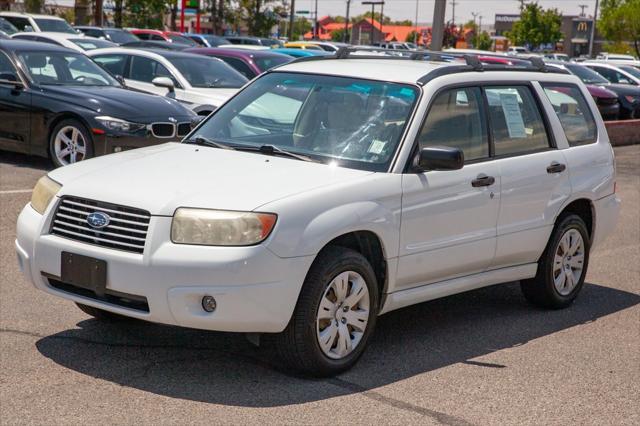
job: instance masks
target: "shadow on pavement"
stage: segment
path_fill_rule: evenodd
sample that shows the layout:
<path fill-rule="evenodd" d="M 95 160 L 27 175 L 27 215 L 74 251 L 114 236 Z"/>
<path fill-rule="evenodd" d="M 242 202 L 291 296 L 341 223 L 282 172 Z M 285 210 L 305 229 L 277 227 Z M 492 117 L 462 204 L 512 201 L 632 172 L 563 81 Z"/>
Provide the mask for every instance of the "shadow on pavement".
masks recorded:
<path fill-rule="evenodd" d="M 51 170 L 55 167 L 48 158 L 40 157 L 0 150 L 0 163 L 8 164 L 16 167 L 25 168 L 32 168 L 44 170 Z"/>
<path fill-rule="evenodd" d="M 580 297 L 569 309 L 555 311 L 538 310 L 529 306 L 524 300 L 516 283 L 478 290 L 414 306 L 382 316 L 369 348 L 354 369 L 336 378 L 320 380 L 310 380 L 292 376 L 275 369 L 264 350 L 252 347 L 242 335 L 183 329 L 135 321 L 119 324 L 107 324 L 92 320 L 80 321 L 79 327 L 40 339 L 35 345 L 41 353 L 62 366 L 93 377 L 169 397 L 236 406 L 269 407 L 309 402 L 365 391 L 436 369 L 463 362 L 487 368 L 511 368 L 507 365 L 483 363 L 472 359 L 506 348 L 514 347 L 577 325 L 588 323 L 640 303 L 639 295 L 593 284 L 586 284 Z"/>

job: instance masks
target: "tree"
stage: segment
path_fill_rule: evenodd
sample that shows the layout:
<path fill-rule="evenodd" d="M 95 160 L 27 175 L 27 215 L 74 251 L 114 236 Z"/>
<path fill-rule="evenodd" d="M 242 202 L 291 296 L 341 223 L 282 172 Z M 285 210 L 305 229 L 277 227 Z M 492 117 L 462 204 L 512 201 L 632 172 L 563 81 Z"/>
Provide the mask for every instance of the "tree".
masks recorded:
<path fill-rule="evenodd" d="M 508 32 L 507 36 L 512 44 L 519 45 L 525 45 L 534 49 L 539 47 L 543 44 L 554 44 L 562 38 L 562 34 L 560 30 L 562 21 L 562 17 L 557 9 L 544 9 L 536 3 L 527 3 L 522 11 L 520 20 L 514 23 L 512 31 Z"/>
<path fill-rule="evenodd" d="M 163 18 L 167 8 L 167 3 L 163 0 L 127 0 L 124 6 L 124 10 L 127 12 L 123 18 L 125 26 L 144 28 L 163 28 Z"/>
<path fill-rule="evenodd" d="M 418 32 L 417 32 L 414 30 L 407 35 L 404 41 L 407 42 L 412 42 L 417 43 L 419 38 Z"/>
<path fill-rule="evenodd" d="M 44 5 L 44 0 L 24 0 L 24 4 L 25 10 L 28 13 L 41 13 Z"/>
<path fill-rule="evenodd" d="M 331 32 L 331 37 L 332 41 L 341 42 L 343 41 L 345 30 L 344 28 L 340 28 L 342 29 L 335 30 Z"/>
<path fill-rule="evenodd" d="M 460 35 L 459 29 L 450 21 L 444 26 L 443 40 L 443 44 L 442 42 L 443 47 L 451 47 L 455 48 L 455 47 Z"/>
<path fill-rule="evenodd" d="M 633 45 L 636 56 L 640 57 L 640 0 L 603 0 L 601 12 L 597 25 L 599 32 L 607 39 L 613 42 L 613 46 L 618 46 L 617 50 L 623 50 L 623 42 L 630 41 Z"/>
<path fill-rule="evenodd" d="M 485 31 L 484 31 L 476 37 L 474 39 L 474 48 L 480 50 L 491 50 L 493 43 L 489 34 Z"/>

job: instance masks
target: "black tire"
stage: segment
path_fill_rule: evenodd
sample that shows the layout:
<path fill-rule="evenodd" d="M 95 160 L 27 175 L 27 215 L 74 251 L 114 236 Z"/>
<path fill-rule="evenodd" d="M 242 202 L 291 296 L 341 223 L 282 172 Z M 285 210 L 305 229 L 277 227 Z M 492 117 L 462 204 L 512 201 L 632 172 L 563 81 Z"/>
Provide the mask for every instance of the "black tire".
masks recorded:
<path fill-rule="evenodd" d="M 307 274 L 292 317 L 286 329 L 281 333 L 271 336 L 270 342 L 273 346 L 280 362 L 284 362 L 286 367 L 302 374 L 320 377 L 333 376 L 350 368 L 354 365 L 365 350 L 369 338 L 375 327 L 379 304 L 378 283 L 373 269 L 365 257 L 353 250 L 337 246 L 326 248 L 320 253 Z M 336 276 L 345 271 L 354 271 L 361 275 L 365 280 L 369 294 L 369 313 L 368 322 L 360 341 L 351 353 L 340 359 L 333 359 L 327 356 L 320 347 L 316 332 L 316 317 L 321 299 L 327 287 Z"/>
<path fill-rule="evenodd" d="M 55 141 L 58 134 L 62 129 L 71 127 L 76 129 L 82 136 L 85 142 L 85 153 L 80 161 L 94 157 L 94 152 L 93 141 L 90 133 L 83 123 L 76 119 L 65 119 L 58 123 L 51 131 L 49 139 L 49 154 L 53 164 L 57 167 L 61 167 L 67 165 L 60 160 L 56 154 L 55 149 Z"/>
<path fill-rule="evenodd" d="M 85 313 L 93 317 L 98 320 L 108 322 L 115 322 L 134 321 L 135 319 L 121 315 L 90 306 L 78 303 L 76 303 L 77 307 Z"/>
<path fill-rule="evenodd" d="M 589 233 L 585 223 L 577 214 L 566 214 L 560 216 L 544 251 L 538 263 L 537 276 L 531 279 L 521 281 L 521 289 L 527 301 L 537 306 L 552 309 L 558 309 L 567 307 L 576 299 L 583 286 L 588 267 L 590 247 Z M 559 292 L 554 283 L 554 260 L 561 238 L 572 229 L 580 233 L 584 246 L 584 258 L 581 276 L 571 291 L 564 295 Z"/>

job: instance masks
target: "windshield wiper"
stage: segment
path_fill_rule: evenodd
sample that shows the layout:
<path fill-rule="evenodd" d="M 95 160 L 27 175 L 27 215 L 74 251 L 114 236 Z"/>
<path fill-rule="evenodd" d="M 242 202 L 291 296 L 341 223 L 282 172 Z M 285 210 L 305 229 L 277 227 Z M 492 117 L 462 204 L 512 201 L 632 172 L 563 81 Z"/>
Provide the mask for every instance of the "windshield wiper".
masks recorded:
<path fill-rule="evenodd" d="M 187 142 L 192 143 L 190 144 L 209 146 L 222 149 L 230 150 L 234 150 L 235 148 L 229 145 L 224 144 L 220 143 L 208 138 L 200 136 L 198 136 L 193 139 L 189 139 Z"/>
<path fill-rule="evenodd" d="M 268 155 L 279 155 L 304 161 L 309 162 L 321 163 L 321 162 L 305 155 L 299 154 L 284 150 L 276 146 L 272 145 L 262 145 L 258 147 L 250 146 L 236 146 L 235 149 L 240 150 L 260 152 L 260 153 Z"/>

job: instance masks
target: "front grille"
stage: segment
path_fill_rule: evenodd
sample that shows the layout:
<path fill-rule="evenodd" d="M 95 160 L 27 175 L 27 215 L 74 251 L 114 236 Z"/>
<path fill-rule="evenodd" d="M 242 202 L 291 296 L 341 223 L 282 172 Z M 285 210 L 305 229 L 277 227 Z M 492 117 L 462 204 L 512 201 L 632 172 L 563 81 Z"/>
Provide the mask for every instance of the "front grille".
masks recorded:
<path fill-rule="evenodd" d="M 65 292 L 89 298 L 95 300 L 127 308 L 149 313 L 149 307 L 146 297 L 118 292 L 107 289 L 102 297 L 97 295 L 97 294 L 90 290 L 75 286 L 52 278 L 48 278 L 49 285 L 54 288 Z"/>
<path fill-rule="evenodd" d="M 191 130 L 191 123 L 187 122 L 185 123 L 179 123 L 177 126 L 177 136 L 182 137 L 186 136 Z"/>
<path fill-rule="evenodd" d="M 151 126 L 152 134 L 157 137 L 162 138 L 170 138 L 175 136 L 175 125 L 172 123 L 153 123 Z"/>
<path fill-rule="evenodd" d="M 56 235 L 90 244 L 137 253 L 143 253 L 151 213 L 143 210 L 104 202 L 69 196 L 64 196 L 58 205 L 51 228 L 50 233 Z M 95 212 L 103 212 L 109 216 L 109 224 L 102 229 L 93 229 L 86 220 L 88 215 Z"/>

